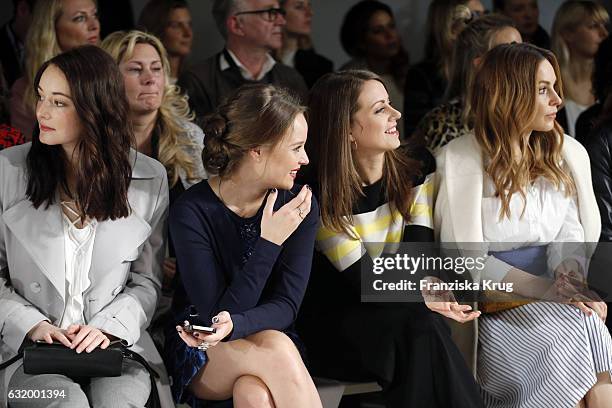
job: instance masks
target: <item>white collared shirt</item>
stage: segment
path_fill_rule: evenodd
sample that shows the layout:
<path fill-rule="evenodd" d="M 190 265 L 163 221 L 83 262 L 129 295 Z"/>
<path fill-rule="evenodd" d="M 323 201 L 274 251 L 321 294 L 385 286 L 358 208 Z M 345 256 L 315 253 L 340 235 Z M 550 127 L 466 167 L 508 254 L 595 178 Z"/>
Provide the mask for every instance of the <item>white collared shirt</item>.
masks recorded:
<path fill-rule="evenodd" d="M 66 300 L 63 314 L 58 325 L 61 329 L 66 329 L 73 324 L 85 324 L 84 313 L 85 306 L 83 293 L 90 287 L 89 272 L 92 261 L 94 243 L 97 224 L 95 219 L 90 221 L 80 229 L 75 227 L 65 214 L 62 214 L 64 231 L 65 262 L 66 284 Z"/>
<path fill-rule="evenodd" d="M 236 56 L 231 50 L 227 49 L 228 53 L 235 63 L 239 68 L 241 74 L 244 79 L 249 80 L 259 81 L 272 70 L 276 62 L 270 54 L 266 54 L 267 58 L 263 65 L 259 75 L 255 78 L 252 74 L 239 60 Z M 230 68 L 230 64 L 226 59 L 224 54 L 222 53 L 219 60 L 220 70 L 223 71 Z"/>

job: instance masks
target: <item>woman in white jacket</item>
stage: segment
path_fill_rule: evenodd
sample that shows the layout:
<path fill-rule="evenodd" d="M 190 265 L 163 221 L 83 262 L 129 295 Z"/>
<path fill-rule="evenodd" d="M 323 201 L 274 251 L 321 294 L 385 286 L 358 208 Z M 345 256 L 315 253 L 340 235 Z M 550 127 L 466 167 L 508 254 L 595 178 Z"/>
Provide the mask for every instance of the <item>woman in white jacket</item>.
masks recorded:
<path fill-rule="evenodd" d="M 435 211 L 435 228 L 442 242 L 467 243 L 483 243 L 488 250 L 485 273 L 493 280 L 515 283 L 516 292 L 529 297 L 551 300 L 545 294 L 552 280 L 544 277 L 548 263 L 551 278 L 567 282 L 568 270 L 575 276 L 585 276 L 577 259 L 560 252 L 554 242 L 596 242 L 599 236 L 600 223 L 591 182 L 588 155 L 578 143 L 564 135 L 555 118 L 561 103 L 561 81 L 558 65 L 552 53 L 528 44 L 499 45 L 486 55 L 476 79 L 469 101 L 474 122 L 474 133 L 456 139 L 443 148 L 437 159 L 439 189 Z M 559 303 L 539 302 L 480 316 L 478 338 L 477 378 L 487 407 L 540 407 L 573 408 L 577 406 L 604 407 L 611 398 L 612 340 L 603 322 L 607 313 L 605 303 L 584 299 L 586 302 Z M 506 250 L 492 254 L 497 247 Z"/>

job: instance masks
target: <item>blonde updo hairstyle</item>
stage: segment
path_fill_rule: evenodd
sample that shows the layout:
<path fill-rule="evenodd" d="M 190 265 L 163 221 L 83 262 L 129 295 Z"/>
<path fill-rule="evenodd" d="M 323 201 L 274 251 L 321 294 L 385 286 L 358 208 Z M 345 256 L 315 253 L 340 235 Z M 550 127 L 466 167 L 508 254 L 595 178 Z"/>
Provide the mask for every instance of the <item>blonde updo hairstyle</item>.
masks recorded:
<path fill-rule="evenodd" d="M 425 60 L 435 61 L 438 65 L 441 74 L 448 79 L 450 76 L 450 70 L 451 58 L 455 41 L 459 34 L 472 19 L 472 14 L 467 4 L 469 0 L 434 0 L 429 4 L 426 25 Z"/>
<path fill-rule="evenodd" d="M 306 108 L 300 104 L 300 100 L 285 89 L 266 84 L 252 84 L 240 87 L 212 114 L 205 118 L 203 128 L 205 135 L 202 157 L 204 168 L 208 173 L 224 177 L 231 174 L 249 151 L 262 146 L 277 146 L 293 125 L 295 118 L 300 114 L 305 113 Z"/>
<path fill-rule="evenodd" d="M 196 166 L 188 154 L 181 148 L 189 138 L 183 137 L 179 143 L 179 136 L 188 131 L 184 123 L 193 120 L 193 115 L 190 111 L 186 95 L 182 94 L 177 86 L 171 84 L 169 79 L 170 73 L 170 65 L 168 61 L 166 50 L 159 39 L 151 34 L 136 30 L 129 31 L 118 31 L 111 34 L 102 42 L 101 47 L 110 54 L 119 65 L 124 59 L 132 58 L 136 44 L 147 44 L 152 46 L 160 56 L 164 73 L 165 81 L 164 91 L 156 125 L 153 132 L 157 132 L 159 139 L 159 146 L 158 159 L 167 169 L 170 187 L 174 186 L 179 179 L 179 169 L 183 169 L 188 179 L 196 180 L 195 174 Z"/>

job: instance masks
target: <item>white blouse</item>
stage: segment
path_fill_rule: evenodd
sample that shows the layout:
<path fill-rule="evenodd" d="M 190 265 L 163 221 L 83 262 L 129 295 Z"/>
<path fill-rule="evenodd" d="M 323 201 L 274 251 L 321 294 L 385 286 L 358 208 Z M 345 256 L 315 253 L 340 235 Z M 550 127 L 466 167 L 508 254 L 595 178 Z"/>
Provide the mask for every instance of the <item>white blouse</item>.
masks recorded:
<path fill-rule="evenodd" d="M 93 248 L 97 223 L 95 219 L 88 222 L 80 229 L 75 226 L 65 214 L 63 214 L 63 221 L 65 256 L 66 287 L 65 306 L 63 314 L 60 320 L 59 327 L 65 329 L 72 324 L 85 324 L 84 313 L 84 305 L 83 294 L 89 287 L 91 283 L 88 276 L 91 265 L 93 252 Z"/>
<path fill-rule="evenodd" d="M 584 254 L 581 246 L 566 243 L 571 242 L 585 242 L 584 230 L 580 222 L 576 195 L 566 196 L 563 189 L 557 190 L 551 182 L 544 177 L 540 177 L 526 190 L 526 202 L 519 193 L 513 195 L 510 200 L 510 218 L 504 216 L 500 221 L 501 199 L 495 196 L 495 187 L 491 176 L 485 176 L 482 203 L 482 221 L 484 242 L 487 243 L 488 251 L 505 251 L 528 246 L 549 244 L 547 250 L 549 271 L 554 270 L 564 259 L 571 257 L 584 266 Z M 511 270 L 512 266 L 490 255 L 485 262 L 486 278 L 499 282 Z"/>

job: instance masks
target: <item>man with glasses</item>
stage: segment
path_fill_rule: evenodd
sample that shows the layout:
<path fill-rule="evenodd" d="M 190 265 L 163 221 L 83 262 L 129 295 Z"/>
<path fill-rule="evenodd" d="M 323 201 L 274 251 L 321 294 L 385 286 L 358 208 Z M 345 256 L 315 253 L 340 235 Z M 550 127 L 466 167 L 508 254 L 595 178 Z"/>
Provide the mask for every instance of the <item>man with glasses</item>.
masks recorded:
<path fill-rule="evenodd" d="M 303 79 L 297 71 L 292 68 L 276 62 L 269 52 L 282 48 L 282 31 L 285 24 L 284 10 L 280 8 L 277 0 L 214 0 L 212 12 L 218 29 L 226 41 L 224 50 L 183 73 L 179 78 L 177 84 L 188 94 L 191 108 L 195 113 L 197 121 L 201 122 L 203 116 L 213 111 L 227 95 L 243 84 L 259 82 L 270 83 L 288 88 L 302 97 L 306 96 L 307 88 Z"/>

